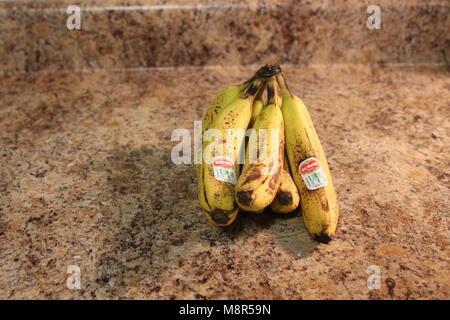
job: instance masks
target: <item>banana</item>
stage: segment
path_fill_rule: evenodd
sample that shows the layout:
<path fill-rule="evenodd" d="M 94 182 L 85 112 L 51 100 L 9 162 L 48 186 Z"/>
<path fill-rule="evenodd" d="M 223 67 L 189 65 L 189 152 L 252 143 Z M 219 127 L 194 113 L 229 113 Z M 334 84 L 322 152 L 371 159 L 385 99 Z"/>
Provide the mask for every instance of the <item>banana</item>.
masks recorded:
<path fill-rule="evenodd" d="M 203 189 L 203 194 L 198 196 L 205 199 L 200 201 L 207 208 L 204 208 L 210 221 L 221 226 L 226 226 L 231 224 L 237 216 L 238 210 L 234 196 L 234 190 L 236 181 L 236 177 L 239 173 L 239 166 L 237 162 L 244 139 L 244 135 L 250 121 L 254 99 L 263 87 L 263 81 L 256 78 L 246 89 L 243 95 L 239 97 L 221 109 L 215 116 L 211 124 L 210 129 L 215 129 L 215 133 L 220 134 L 209 138 L 209 142 L 206 142 L 204 148 L 204 156 L 202 168 L 203 178 L 203 187 L 198 187 Z M 234 132 L 235 136 L 229 136 L 230 129 Z M 212 142 L 210 138 L 214 138 Z"/>
<path fill-rule="evenodd" d="M 268 66 L 263 66 L 249 79 L 241 84 L 227 87 L 221 90 L 210 104 L 206 111 L 202 121 L 202 139 L 206 130 L 210 129 L 215 117 L 224 107 L 244 94 L 245 90 L 250 86 L 252 82 L 259 77 L 264 77 L 268 70 Z M 203 163 L 199 164 L 196 164 L 196 173 L 198 180 L 198 198 L 200 205 L 205 212 L 210 212 L 211 209 L 206 199 L 205 194 L 203 174 Z M 202 155 L 204 148 L 205 144 L 202 144 Z"/>
<path fill-rule="evenodd" d="M 250 212 L 259 213 L 273 201 L 279 187 L 284 158 L 284 135 L 283 118 L 280 107 L 275 77 L 268 82 L 268 105 L 263 108 L 257 117 L 252 131 L 249 138 L 249 143 L 246 150 L 246 160 L 236 186 L 236 200 L 240 208 Z M 262 158 L 262 153 L 267 156 Z"/>
<path fill-rule="evenodd" d="M 299 194 L 296 186 L 292 178 L 290 173 L 288 159 L 287 155 L 285 155 L 284 165 L 281 174 L 281 181 L 280 186 L 274 200 L 273 201 L 270 206 L 272 210 L 277 213 L 290 213 L 297 209 L 299 202 Z"/>
<path fill-rule="evenodd" d="M 202 121 L 202 138 L 204 133 L 204 132 L 210 128 L 215 117 L 224 107 L 233 101 L 239 98 L 239 96 L 243 94 L 246 88 L 252 83 L 248 79 L 247 81 L 239 85 L 230 86 L 221 90 L 211 103 L 206 111 Z M 200 204 L 203 209 L 207 212 L 212 211 L 206 199 L 204 189 L 203 168 L 203 164 L 196 164 L 196 170 L 198 181 L 198 199 Z M 204 148 L 202 147 L 202 153 Z"/>
<path fill-rule="evenodd" d="M 325 154 L 307 109 L 299 97 L 295 96 L 289 89 L 282 75 L 278 74 L 277 79 L 281 89 L 283 99 L 281 108 L 283 115 L 285 127 L 286 143 L 286 148 L 293 178 L 300 194 L 300 200 L 303 218 L 307 229 L 317 242 L 328 243 L 334 234 L 336 229 L 339 212 L 339 206 L 335 190 Z"/>

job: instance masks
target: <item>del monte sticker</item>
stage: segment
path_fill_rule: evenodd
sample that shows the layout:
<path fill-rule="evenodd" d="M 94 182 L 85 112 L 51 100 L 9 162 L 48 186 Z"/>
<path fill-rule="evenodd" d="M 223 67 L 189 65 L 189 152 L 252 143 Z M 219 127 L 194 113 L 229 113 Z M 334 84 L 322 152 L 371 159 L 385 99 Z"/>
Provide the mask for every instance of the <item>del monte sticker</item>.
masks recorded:
<path fill-rule="evenodd" d="M 308 190 L 315 190 L 324 187 L 328 185 L 327 177 L 323 171 L 319 161 L 317 158 L 311 157 L 300 163 L 299 168 L 300 173 L 305 184 Z"/>
<path fill-rule="evenodd" d="M 234 185 L 236 184 L 236 178 L 235 167 L 234 162 L 229 158 L 224 156 L 214 157 L 212 167 L 213 165 L 213 170 L 214 176 L 216 180 L 230 183 Z"/>
<path fill-rule="evenodd" d="M 300 167 L 301 174 L 310 173 L 314 172 L 316 169 L 320 167 L 320 165 L 317 159 L 313 158 L 306 159 L 308 160 L 303 161 Z"/>

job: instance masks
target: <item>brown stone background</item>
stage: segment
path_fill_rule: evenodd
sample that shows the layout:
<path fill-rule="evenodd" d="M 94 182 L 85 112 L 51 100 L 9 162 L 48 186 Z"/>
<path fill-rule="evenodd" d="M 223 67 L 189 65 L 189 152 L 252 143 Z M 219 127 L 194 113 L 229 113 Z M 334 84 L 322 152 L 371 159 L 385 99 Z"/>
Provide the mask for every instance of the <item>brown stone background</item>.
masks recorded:
<path fill-rule="evenodd" d="M 448 299 L 450 290 L 449 253 L 449 193 L 450 35 L 449 2 L 379 1 L 382 11 L 382 30 L 366 29 L 366 1 L 234 1 L 221 8 L 218 1 L 82 1 L 82 31 L 68 31 L 65 27 L 67 1 L 0 2 L 0 298 L 77 299 L 105 298 L 110 299 L 258 299 Z M 283 217 L 267 211 L 260 215 L 241 214 L 233 226 L 224 229 L 208 224 L 197 203 L 195 170 L 193 165 L 174 165 L 170 158 L 172 129 L 193 127 L 193 120 L 200 120 L 210 100 L 220 88 L 246 80 L 262 63 L 281 62 L 290 86 L 308 106 L 329 160 L 340 201 L 341 215 L 336 238 L 328 245 L 318 245 L 308 237 L 299 213 Z M 69 290 L 66 285 L 68 265 L 78 265 L 81 270 L 81 290 Z M 366 284 L 370 264 L 381 268 L 381 289 L 369 290 Z"/>

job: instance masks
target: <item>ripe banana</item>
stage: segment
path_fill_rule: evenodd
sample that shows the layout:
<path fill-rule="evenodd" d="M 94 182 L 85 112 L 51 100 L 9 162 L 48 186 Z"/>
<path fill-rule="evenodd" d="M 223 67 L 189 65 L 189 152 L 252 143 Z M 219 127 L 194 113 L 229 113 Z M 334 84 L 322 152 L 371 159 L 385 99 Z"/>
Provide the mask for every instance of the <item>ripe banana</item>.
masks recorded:
<path fill-rule="evenodd" d="M 210 129 L 215 117 L 224 107 L 244 94 L 245 90 L 250 86 L 252 82 L 259 77 L 263 77 L 268 71 L 268 66 L 263 66 L 249 79 L 241 84 L 227 87 L 221 90 L 208 107 L 202 121 L 202 139 L 206 130 Z M 204 187 L 203 170 L 203 163 L 199 164 L 196 164 L 196 173 L 198 180 L 198 198 L 201 208 L 207 213 L 211 211 L 211 209 L 206 199 Z M 204 150 L 205 144 L 202 144 L 202 155 Z"/>
<path fill-rule="evenodd" d="M 239 98 L 239 96 L 243 94 L 246 88 L 251 84 L 250 80 L 249 80 L 239 85 L 235 85 L 227 87 L 221 90 L 211 103 L 206 111 L 202 121 L 202 138 L 205 132 L 211 127 L 213 120 L 218 113 L 227 105 L 233 101 Z M 198 181 L 198 199 L 201 206 L 206 212 L 210 212 L 211 209 L 206 199 L 204 189 L 203 168 L 203 164 L 196 164 L 196 170 Z M 204 143 L 202 146 L 202 154 L 204 149 Z"/>
<path fill-rule="evenodd" d="M 254 99 L 263 87 L 263 81 L 256 78 L 246 89 L 243 95 L 239 97 L 221 109 L 214 118 L 209 129 L 216 129 L 209 138 L 209 142 L 205 143 L 202 168 L 203 178 L 203 187 L 198 187 L 203 189 L 203 194 L 198 196 L 205 199 L 202 205 L 205 210 L 210 221 L 221 226 L 226 226 L 231 224 L 237 216 L 238 208 L 234 197 L 234 193 L 236 178 L 239 174 L 239 166 L 237 161 L 240 154 L 246 130 L 250 121 Z M 235 134 L 230 136 L 230 132 Z"/>
<path fill-rule="evenodd" d="M 268 84 L 268 105 L 263 108 L 257 117 L 250 135 L 246 153 L 246 159 L 240 176 L 236 186 L 236 200 L 240 208 L 250 212 L 259 213 L 272 202 L 276 194 L 280 184 L 281 174 L 284 158 L 284 136 L 283 117 L 280 108 L 275 78 L 272 78 Z"/>
<path fill-rule="evenodd" d="M 273 201 L 270 206 L 272 210 L 277 213 L 290 213 L 297 209 L 299 202 L 299 193 L 290 173 L 288 159 L 286 153 L 285 156 L 284 165 L 281 174 L 281 181 L 280 186 L 276 195 Z"/>
<path fill-rule="evenodd" d="M 281 108 L 283 115 L 285 127 L 286 143 L 286 148 L 294 181 L 298 188 L 300 195 L 300 200 L 303 218 L 307 229 L 312 234 L 316 241 L 323 243 L 328 243 L 335 232 L 339 213 L 339 207 L 335 190 L 325 154 L 307 109 L 301 100 L 290 91 L 281 73 L 277 78 L 281 90 L 283 99 Z"/>

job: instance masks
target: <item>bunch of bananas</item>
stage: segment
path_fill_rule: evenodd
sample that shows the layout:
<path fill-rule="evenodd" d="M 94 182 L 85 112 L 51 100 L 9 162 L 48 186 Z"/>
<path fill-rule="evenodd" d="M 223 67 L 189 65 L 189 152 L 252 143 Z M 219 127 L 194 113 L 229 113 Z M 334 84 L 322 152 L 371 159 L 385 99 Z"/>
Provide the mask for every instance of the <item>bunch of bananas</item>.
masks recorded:
<path fill-rule="evenodd" d="M 302 101 L 290 91 L 278 65 L 266 65 L 261 68 L 248 80 L 241 84 L 228 87 L 220 91 L 208 108 L 202 122 L 202 163 L 197 165 L 198 187 L 198 199 L 209 220 L 218 226 L 228 226 L 235 220 L 240 209 L 247 212 L 259 213 L 269 206 L 273 212 L 284 214 L 295 211 L 300 204 L 305 225 L 309 232 L 318 242 L 328 243 L 336 230 L 339 209 L 336 194 L 325 155 L 308 111 Z M 267 96 L 264 100 L 264 91 Z"/>

